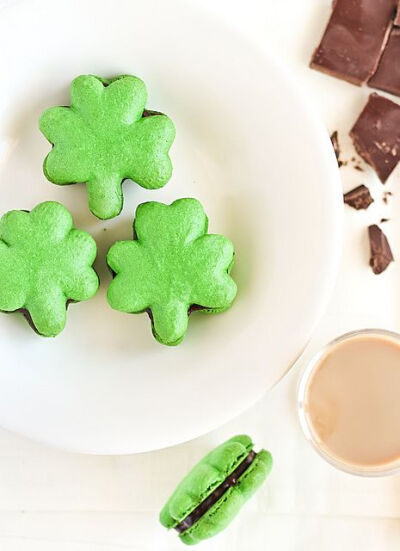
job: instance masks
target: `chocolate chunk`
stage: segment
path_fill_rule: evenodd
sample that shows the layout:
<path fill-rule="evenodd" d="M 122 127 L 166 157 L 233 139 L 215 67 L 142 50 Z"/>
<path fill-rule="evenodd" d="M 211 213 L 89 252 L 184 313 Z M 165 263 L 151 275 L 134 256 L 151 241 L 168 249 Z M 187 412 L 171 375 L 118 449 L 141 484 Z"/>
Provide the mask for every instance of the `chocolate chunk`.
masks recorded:
<path fill-rule="evenodd" d="M 365 83 L 374 74 L 391 29 L 397 0 L 335 0 L 331 16 L 320 44 L 314 52 L 310 65 L 313 68 L 358 85 Z"/>
<path fill-rule="evenodd" d="M 400 0 L 398 0 L 398 3 L 396 16 L 394 21 L 394 25 L 399 26 L 400 26 Z"/>
<path fill-rule="evenodd" d="M 385 223 L 389 221 L 389 219 L 385 218 L 381 218 L 380 223 Z"/>
<path fill-rule="evenodd" d="M 370 261 L 370 266 L 375 274 L 379 274 L 386 270 L 389 265 L 394 259 L 387 237 L 377 225 L 372 225 L 368 227 L 371 254 Z"/>
<path fill-rule="evenodd" d="M 371 94 L 365 107 L 352 129 L 350 133 L 357 151 L 364 160 L 373 167 L 382 182 L 385 183 L 391 173 L 396 166 L 400 159 L 400 105 L 397 104 L 375 93 Z"/>
<path fill-rule="evenodd" d="M 340 159 L 340 147 L 338 137 L 338 131 L 334 131 L 330 137 L 331 141 L 334 151 L 338 164 L 339 168 L 341 167 L 343 163 Z"/>
<path fill-rule="evenodd" d="M 383 53 L 376 72 L 368 82 L 369 87 L 375 88 L 400 96 L 400 28 L 394 27 L 391 32 L 385 49 Z"/>
<path fill-rule="evenodd" d="M 175 528 L 180 534 L 187 530 L 209 511 L 209 510 L 230 488 L 236 484 L 238 480 L 251 465 L 257 455 L 253 450 L 248 455 L 230 475 L 225 480 L 222 484 L 221 484 L 183 520 L 178 524 Z"/>
<path fill-rule="evenodd" d="M 354 189 L 344 194 L 344 203 L 358 210 L 363 209 L 367 209 L 374 201 L 372 197 L 368 188 L 364 185 L 360 185 Z"/>

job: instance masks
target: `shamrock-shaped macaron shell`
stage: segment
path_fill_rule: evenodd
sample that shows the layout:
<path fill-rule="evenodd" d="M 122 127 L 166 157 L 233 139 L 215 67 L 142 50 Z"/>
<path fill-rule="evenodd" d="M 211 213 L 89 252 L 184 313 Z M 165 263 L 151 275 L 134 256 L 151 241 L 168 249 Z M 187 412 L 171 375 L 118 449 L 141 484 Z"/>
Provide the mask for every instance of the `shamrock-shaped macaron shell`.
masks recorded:
<path fill-rule="evenodd" d="M 169 205 L 154 202 L 144 203 L 138 207 L 134 224 L 135 240 L 118 242 L 112 246 L 107 256 L 108 265 L 116 275 L 108 290 L 108 301 L 113 308 L 127 313 L 139 313 L 147 310 L 151 312 L 153 331 L 156 339 L 165 344 L 174 345 L 182 341 L 188 326 L 188 314 L 193 304 L 205 311 L 215 313 L 225 310 L 231 306 L 236 294 L 236 285 L 229 274 L 233 264 L 234 252 L 233 244 L 225 236 L 207 234 L 208 220 L 200 203 L 195 198 L 180 199 Z"/>
<path fill-rule="evenodd" d="M 147 189 L 155 189 L 164 186 L 171 177 L 172 167 L 168 152 L 175 136 L 175 129 L 171 120 L 166 116 L 158 113 L 143 118 L 147 97 L 146 85 L 137 77 L 125 75 L 109 80 L 90 75 L 83 75 L 76 78 L 71 85 L 71 107 L 51 107 L 42 114 L 39 123 L 40 130 L 54 147 L 44 161 L 44 173 L 51 182 L 61 185 L 81 182 L 86 183 L 90 210 L 101 219 L 111 218 L 119 214 L 123 205 L 122 184 L 123 180 L 130 179 Z"/>
<path fill-rule="evenodd" d="M 11 312 L 17 310 L 24 310 L 30 318 L 36 330 L 44 336 L 54 336 L 60 333 L 65 326 L 67 301 L 79 302 L 92 297 L 97 291 L 99 284 L 98 278 L 92 266 L 96 256 L 97 247 L 93 239 L 88 233 L 74 228 L 72 218 L 68 210 L 59 203 L 50 201 L 39 204 L 31 212 L 19 211 L 10 211 L 0 219 L 0 310 Z"/>

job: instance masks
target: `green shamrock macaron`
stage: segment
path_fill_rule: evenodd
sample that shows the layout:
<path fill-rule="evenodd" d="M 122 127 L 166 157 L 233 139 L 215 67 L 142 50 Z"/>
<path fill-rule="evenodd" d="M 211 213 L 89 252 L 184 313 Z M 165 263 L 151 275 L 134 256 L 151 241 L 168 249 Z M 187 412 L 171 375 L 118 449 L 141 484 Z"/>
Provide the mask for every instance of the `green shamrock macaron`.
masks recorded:
<path fill-rule="evenodd" d="M 177 531 L 182 542 L 191 545 L 213 536 L 225 529 L 234 518 L 247 500 L 252 496 L 265 480 L 272 467 L 272 456 L 268 451 L 262 450 L 257 453 L 253 451 L 253 444 L 250 437 L 243 435 L 238 435 L 225 442 L 205 456 L 187 475 L 178 486 L 160 513 L 160 521 L 162 525 L 169 529 L 173 528 Z"/>
<path fill-rule="evenodd" d="M 44 173 L 49 180 L 56 184 L 86 183 L 90 211 L 100 219 L 107 219 L 118 216 L 123 206 L 122 181 L 129 178 L 144 188 L 153 189 L 163 187 L 171 177 L 172 167 L 168 152 L 175 136 L 175 129 L 171 120 L 165 115 L 152 111 L 145 111 L 147 96 L 145 84 L 137 77 L 124 75 L 108 80 L 90 75 L 82 75 L 73 80 L 71 87 L 71 107 L 52 107 L 43 113 L 39 122 L 40 130 L 54 147 L 44 161 Z"/>
<path fill-rule="evenodd" d="M 97 248 L 94 240 L 88 233 L 74 228 L 72 217 L 66 208 L 57 202 L 45 202 L 38 205 L 30 212 L 14 210 L 7 213 L 0 219 L 0 310 L 7 312 L 22 311 L 38 333 L 44 336 L 55 336 L 63 330 L 66 322 L 66 313 L 68 302 L 78 302 L 91 298 L 97 291 L 99 284 L 98 277 L 92 266 L 96 256 Z"/>
<path fill-rule="evenodd" d="M 159 342 L 169 345 L 178 345 L 182 340 L 187 330 L 189 314 L 194 310 L 201 310 L 210 313 L 222 312 L 231 306 L 237 291 L 236 284 L 229 275 L 234 259 L 234 248 L 230 240 L 223 236 L 207 234 L 208 220 L 201 204 L 196 199 L 186 198 L 175 201 L 170 205 L 154 202 L 150 202 L 139 205 L 134 223 L 134 240 L 117 242 L 110 249 L 107 256 L 108 265 L 116 276 L 111 283 L 108 290 L 108 301 L 112 308 L 127 313 L 140 313 L 146 311 L 150 314 L 154 336 Z"/>

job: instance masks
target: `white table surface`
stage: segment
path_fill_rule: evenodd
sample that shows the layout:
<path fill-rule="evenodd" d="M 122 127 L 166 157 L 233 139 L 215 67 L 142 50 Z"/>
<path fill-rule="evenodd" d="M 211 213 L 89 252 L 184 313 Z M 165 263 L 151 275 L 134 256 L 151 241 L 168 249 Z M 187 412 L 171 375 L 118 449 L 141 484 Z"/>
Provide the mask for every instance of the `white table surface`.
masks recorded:
<path fill-rule="evenodd" d="M 296 418 L 296 387 L 303 364 L 321 344 L 343 332 L 360 327 L 379 326 L 400 331 L 400 265 L 395 263 L 381 277 L 374 276 L 368 267 L 367 225 L 379 221 L 381 217 L 392 219 L 384 225 L 395 254 L 400 250 L 400 171 L 393 175 L 386 187 L 395 193 L 387 206 L 381 200 L 383 188 L 369 169 L 359 173 L 347 165 L 342 171 L 345 190 L 364 182 L 370 186 L 376 201 L 365 213 L 346 208 L 344 253 L 339 278 L 328 311 L 320 323 L 303 359 L 265 398 L 249 411 L 213 433 L 181 446 L 140 456 L 102 457 L 75 455 L 48 448 L 0 429 L 0 551 L 115 551 L 126 549 L 137 551 L 172 551 L 184 548 L 173 534 L 166 533 L 157 523 L 158 510 L 183 473 L 209 449 L 230 435 L 240 432 L 249 432 L 258 444 L 269 448 L 274 454 L 275 466 L 267 483 L 226 532 L 202 545 L 201 549 L 224 551 L 245 551 L 259 547 L 276 551 L 355 551 L 392 551 L 400 549 L 400 476 L 381 479 L 361 479 L 336 471 L 318 457 L 304 440 Z M 320 116 L 330 131 L 338 129 L 344 137 L 347 159 L 353 154 L 346 135 L 369 92 L 309 70 L 307 64 L 312 50 L 319 38 L 330 10 L 330 0 L 218 0 L 187 0 L 213 12 L 257 44 L 283 61 L 310 98 Z M 266 349 L 266 370 L 268 366 L 268 353 Z"/>

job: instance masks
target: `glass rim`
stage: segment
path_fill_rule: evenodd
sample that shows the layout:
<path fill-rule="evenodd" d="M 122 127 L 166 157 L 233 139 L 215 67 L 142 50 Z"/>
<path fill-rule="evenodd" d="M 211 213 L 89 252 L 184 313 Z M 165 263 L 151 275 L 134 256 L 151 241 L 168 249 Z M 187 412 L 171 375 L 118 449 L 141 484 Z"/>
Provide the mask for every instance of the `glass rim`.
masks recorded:
<path fill-rule="evenodd" d="M 332 453 L 318 441 L 315 435 L 304 406 L 309 384 L 313 375 L 323 359 L 329 352 L 333 348 L 338 344 L 356 337 L 374 335 L 391 338 L 400 344 L 400 333 L 384 329 L 372 328 L 365 328 L 367 329 L 354 330 L 341 335 L 332 340 L 320 348 L 307 363 L 300 376 L 297 391 L 297 411 L 301 428 L 306 439 L 317 453 L 321 457 L 330 464 L 340 470 L 350 474 L 365 477 L 380 477 L 392 475 L 400 473 L 400 459 L 378 467 L 368 466 L 363 467 L 340 459 Z"/>

